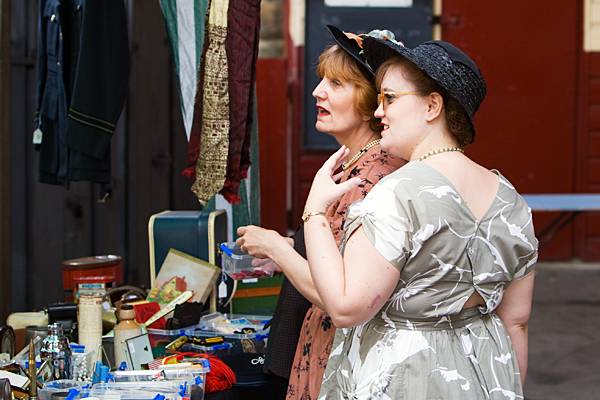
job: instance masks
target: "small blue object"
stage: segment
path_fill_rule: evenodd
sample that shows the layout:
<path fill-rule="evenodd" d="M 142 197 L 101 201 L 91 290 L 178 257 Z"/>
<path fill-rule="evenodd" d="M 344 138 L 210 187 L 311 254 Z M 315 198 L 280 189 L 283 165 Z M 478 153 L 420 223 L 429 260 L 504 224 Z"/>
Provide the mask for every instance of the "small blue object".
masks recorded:
<path fill-rule="evenodd" d="M 118 369 L 119 371 L 123 371 L 127 370 L 127 365 L 126 361 L 122 361 L 119 366 Z"/>
<path fill-rule="evenodd" d="M 69 390 L 68 393 L 67 398 L 66 396 L 65 400 L 73 400 L 78 396 L 80 392 L 77 390 L 73 388 Z"/>
<path fill-rule="evenodd" d="M 226 342 L 225 343 L 217 344 L 210 346 L 211 350 L 214 351 L 223 350 L 227 350 L 233 347 L 234 346 L 230 343 Z"/>
<path fill-rule="evenodd" d="M 92 383 L 95 384 L 100 382 L 100 374 L 102 363 L 99 361 L 97 361 L 94 366 L 94 371 L 92 377 Z"/>
<path fill-rule="evenodd" d="M 85 353 L 85 345 L 71 344 L 69 344 L 70 349 L 71 347 L 72 353 Z"/>
<path fill-rule="evenodd" d="M 108 366 L 104 365 L 103 364 L 101 368 L 101 372 L 100 376 L 101 382 L 107 383 L 112 377 L 113 381 L 114 379 L 110 373 L 110 369 Z"/>
<path fill-rule="evenodd" d="M 220 245 L 220 249 L 226 254 L 231 257 L 232 255 L 233 257 L 233 251 L 229 248 L 227 247 L 226 243 L 221 243 Z"/>
<path fill-rule="evenodd" d="M 210 369 L 210 362 L 209 360 L 204 358 L 204 359 L 201 360 L 201 362 L 202 366 L 206 369 Z"/>
<path fill-rule="evenodd" d="M 160 394 L 158 394 L 152 399 L 155 400 L 164 400 L 165 398 L 165 396 Z"/>
<path fill-rule="evenodd" d="M 179 394 L 181 397 L 184 397 L 186 393 L 187 389 L 187 382 L 184 382 L 184 383 L 180 385 L 180 389 Z"/>
<path fill-rule="evenodd" d="M 82 386 L 82 389 L 80 395 L 80 399 L 83 399 L 89 397 L 90 391 L 90 384 L 86 384 Z"/>
<path fill-rule="evenodd" d="M 42 363 L 41 361 L 36 361 L 36 368 L 39 369 Z M 29 366 L 29 362 L 27 359 L 25 362 L 25 369 L 28 370 Z"/>
<path fill-rule="evenodd" d="M 92 383 L 94 384 L 102 382 L 106 383 L 108 381 L 109 377 L 109 367 L 105 365 L 104 366 L 101 362 L 97 361 L 95 365 L 94 371 L 92 379 Z"/>

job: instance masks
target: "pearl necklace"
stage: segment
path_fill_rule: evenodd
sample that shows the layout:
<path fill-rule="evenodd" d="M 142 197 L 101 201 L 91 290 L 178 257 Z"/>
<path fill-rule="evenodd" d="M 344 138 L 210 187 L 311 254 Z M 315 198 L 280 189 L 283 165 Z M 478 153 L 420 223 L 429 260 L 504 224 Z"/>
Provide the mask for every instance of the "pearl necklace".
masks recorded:
<path fill-rule="evenodd" d="M 350 167 L 352 165 L 365 153 L 370 149 L 375 146 L 379 144 L 381 139 L 377 139 L 368 143 L 357 152 L 351 159 L 344 163 L 342 163 L 341 167 L 344 171 Z"/>
<path fill-rule="evenodd" d="M 452 147 L 446 147 L 433 150 L 430 151 L 418 158 L 418 161 L 422 161 L 426 159 L 431 156 L 439 154 L 446 152 L 458 151 L 459 152 L 464 153 L 463 149 L 459 147 L 454 146 Z"/>

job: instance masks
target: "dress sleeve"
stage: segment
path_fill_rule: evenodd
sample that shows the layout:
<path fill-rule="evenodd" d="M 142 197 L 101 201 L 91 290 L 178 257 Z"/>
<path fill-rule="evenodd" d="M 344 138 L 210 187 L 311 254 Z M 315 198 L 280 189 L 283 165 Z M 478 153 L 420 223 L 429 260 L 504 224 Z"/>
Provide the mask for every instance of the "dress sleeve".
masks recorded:
<path fill-rule="evenodd" d="M 384 179 L 374 186 L 364 200 L 355 203 L 350 206 L 345 227 L 345 234 L 340 246 L 343 253 L 346 242 L 361 225 L 366 236 L 376 249 L 384 258 L 401 271 L 410 255 L 410 239 L 412 232 L 412 224 L 408 210 L 409 205 L 407 199 L 403 198 L 402 191 L 396 188 L 396 181 L 391 179 Z"/>
<path fill-rule="evenodd" d="M 532 218 L 531 210 L 527 205 L 524 199 L 519 196 L 519 200 L 512 214 L 517 214 L 513 217 L 504 221 L 508 228 L 509 233 L 511 234 L 514 240 L 513 246 L 515 259 L 514 266 L 515 264 L 513 279 L 519 279 L 530 273 L 533 269 L 537 261 L 538 255 L 538 241 L 535 235 Z"/>

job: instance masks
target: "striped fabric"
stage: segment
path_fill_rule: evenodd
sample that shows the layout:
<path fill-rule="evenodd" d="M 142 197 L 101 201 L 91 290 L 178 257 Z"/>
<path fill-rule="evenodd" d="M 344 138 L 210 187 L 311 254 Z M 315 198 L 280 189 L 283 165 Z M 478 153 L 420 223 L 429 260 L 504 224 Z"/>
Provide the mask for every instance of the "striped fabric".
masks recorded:
<path fill-rule="evenodd" d="M 187 138 L 189 142 L 194 118 L 194 105 L 198 88 L 198 71 L 201 65 L 202 50 L 204 45 L 205 29 L 205 21 L 209 0 L 159 0 L 165 21 L 170 42 L 175 70 L 178 80 L 180 103 Z"/>

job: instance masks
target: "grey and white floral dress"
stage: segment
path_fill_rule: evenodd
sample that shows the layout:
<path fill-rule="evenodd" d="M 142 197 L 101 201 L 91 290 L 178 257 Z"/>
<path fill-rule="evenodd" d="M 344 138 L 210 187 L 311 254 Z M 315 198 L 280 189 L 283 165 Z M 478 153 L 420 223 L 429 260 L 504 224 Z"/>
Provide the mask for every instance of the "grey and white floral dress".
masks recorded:
<path fill-rule="evenodd" d="M 494 312 L 502 300 L 503 292 L 510 282 L 528 274 L 536 262 L 538 243 L 533 230 L 531 211 L 512 185 L 498 171 L 499 188 L 491 206 L 480 221 L 475 218 L 458 192 L 445 176 L 425 163 L 415 160 L 382 179 L 361 202 L 354 203 L 348 211 L 345 237 L 341 244 L 342 251 L 348 237 L 360 226 L 378 251 L 400 271 L 400 280 L 394 293 L 372 320 L 351 329 L 340 329 L 324 377 L 319 399 L 461 399 L 523 399 L 517 360 L 502 321 Z M 475 291 L 485 300 L 485 306 L 462 310 L 463 305 Z"/>

